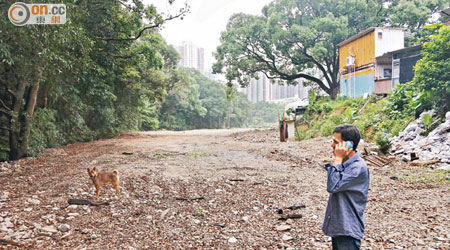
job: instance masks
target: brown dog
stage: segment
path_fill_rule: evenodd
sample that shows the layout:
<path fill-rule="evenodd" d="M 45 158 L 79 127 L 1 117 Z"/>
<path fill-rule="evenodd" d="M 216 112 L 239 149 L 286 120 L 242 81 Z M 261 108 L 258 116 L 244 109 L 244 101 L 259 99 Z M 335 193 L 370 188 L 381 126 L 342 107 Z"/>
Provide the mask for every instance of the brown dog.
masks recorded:
<path fill-rule="evenodd" d="M 87 169 L 89 175 L 96 189 L 96 198 L 100 197 L 99 196 L 100 186 L 101 186 L 107 183 L 111 183 L 114 187 L 116 190 L 116 197 L 119 193 L 119 189 L 118 184 L 119 178 L 118 173 L 117 171 L 109 172 L 97 172 L 95 168 L 95 167 L 92 169 Z"/>

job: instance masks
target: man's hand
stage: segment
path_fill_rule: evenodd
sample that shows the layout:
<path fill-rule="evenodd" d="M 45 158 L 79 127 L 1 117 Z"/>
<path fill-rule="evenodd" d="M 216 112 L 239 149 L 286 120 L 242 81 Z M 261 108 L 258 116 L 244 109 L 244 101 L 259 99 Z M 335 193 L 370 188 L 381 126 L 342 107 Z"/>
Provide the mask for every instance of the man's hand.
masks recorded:
<path fill-rule="evenodd" d="M 341 164 L 347 159 L 349 154 L 354 150 L 352 149 L 349 150 L 350 144 L 349 145 L 345 145 L 345 142 L 340 142 L 335 148 L 333 153 L 335 158 L 334 157 L 334 161 L 333 165 Z"/>

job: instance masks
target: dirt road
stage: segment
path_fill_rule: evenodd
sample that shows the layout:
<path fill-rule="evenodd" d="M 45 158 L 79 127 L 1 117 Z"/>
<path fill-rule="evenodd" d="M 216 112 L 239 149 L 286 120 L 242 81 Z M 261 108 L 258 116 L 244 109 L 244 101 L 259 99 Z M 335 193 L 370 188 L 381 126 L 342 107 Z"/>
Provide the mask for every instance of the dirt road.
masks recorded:
<path fill-rule="evenodd" d="M 328 196 L 325 189 L 326 173 L 320 166 L 331 160 L 330 137 L 300 142 L 279 143 L 276 130 L 213 130 L 177 132 L 162 131 L 154 132 L 132 132 L 116 138 L 69 145 L 60 149 L 48 150 L 41 158 L 28 158 L 6 167 L 0 173 L 0 249 L 129 249 L 331 249 L 330 239 L 322 234 L 321 227 Z M 438 185 L 414 183 L 416 176 L 434 173 L 430 168 L 409 166 L 401 161 L 387 167 L 370 166 L 371 184 L 366 212 L 367 224 L 362 249 L 450 249 L 450 186 L 448 180 Z M 106 206 L 68 206 L 67 200 L 73 198 L 94 200 L 94 189 L 86 171 L 89 166 L 108 171 L 115 169 L 119 171 L 121 194 L 115 199 L 113 187 L 109 184 L 102 187 L 99 201 L 110 201 Z M 305 207 L 278 214 L 276 209 L 295 205 Z M 301 215 L 301 218 L 280 220 L 285 215 Z M 13 242 L 24 245 L 18 246 L 6 245 Z"/>

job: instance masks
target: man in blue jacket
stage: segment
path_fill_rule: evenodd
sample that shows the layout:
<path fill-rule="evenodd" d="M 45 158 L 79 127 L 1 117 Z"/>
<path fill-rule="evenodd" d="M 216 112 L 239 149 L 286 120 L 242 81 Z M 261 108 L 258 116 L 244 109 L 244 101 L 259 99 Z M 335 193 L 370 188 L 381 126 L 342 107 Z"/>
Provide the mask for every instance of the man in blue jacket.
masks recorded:
<path fill-rule="evenodd" d="M 330 194 L 326 211 L 323 227 L 322 229 L 325 235 L 332 237 L 332 242 L 333 250 L 359 250 L 364 231 L 365 221 L 364 212 L 367 202 L 369 183 L 369 172 L 366 164 L 356 150 L 361 137 L 359 131 L 354 125 L 348 124 L 337 126 L 333 133 L 333 141 L 331 145 L 333 149 L 334 159 L 333 164 L 325 164 L 324 169 L 328 171 L 327 184 L 327 190 Z"/>

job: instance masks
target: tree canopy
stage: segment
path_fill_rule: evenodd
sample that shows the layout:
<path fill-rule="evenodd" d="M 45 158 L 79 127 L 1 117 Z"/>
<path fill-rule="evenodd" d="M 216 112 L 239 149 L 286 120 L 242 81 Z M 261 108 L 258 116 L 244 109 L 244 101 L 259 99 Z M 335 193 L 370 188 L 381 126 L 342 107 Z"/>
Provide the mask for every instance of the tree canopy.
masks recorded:
<path fill-rule="evenodd" d="M 180 130 L 189 129 L 219 128 L 230 127 L 245 127 L 251 123 L 250 112 L 252 105 L 248 100 L 246 96 L 239 92 L 234 98 L 227 100 L 226 87 L 220 83 L 210 80 L 194 69 L 183 68 L 182 70 L 186 73 L 188 79 L 185 86 L 180 86 L 171 90 L 165 101 L 161 105 L 159 118 L 161 128 Z"/>

